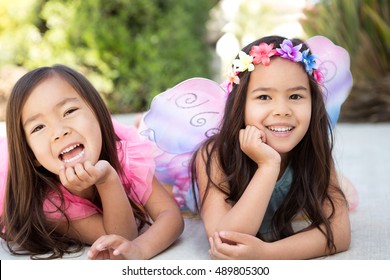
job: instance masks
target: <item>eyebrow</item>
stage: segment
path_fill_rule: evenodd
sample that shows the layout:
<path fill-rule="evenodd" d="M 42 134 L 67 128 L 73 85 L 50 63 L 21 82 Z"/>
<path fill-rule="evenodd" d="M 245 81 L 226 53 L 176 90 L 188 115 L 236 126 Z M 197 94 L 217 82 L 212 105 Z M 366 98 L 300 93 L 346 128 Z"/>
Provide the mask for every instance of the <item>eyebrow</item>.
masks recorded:
<path fill-rule="evenodd" d="M 66 98 L 61 101 L 54 106 L 55 108 L 59 108 L 63 106 L 68 103 L 73 102 L 78 100 L 78 98 L 74 97 L 68 97 L 70 98 Z M 37 113 L 30 117 L 24 122 L 23 127 L 25 127 L 31 122 L 32 122 L 37 119 L 44 114 L 41 113 Z"/>
<path fill-rule="evenodd" d="M 258 91 L 270 92 L 271 91 L 276 91 L 276 89 L 271 87 L 259 87 L 255 89 L 250 93 L 254 93 Z M 289 88 L 288 87 L 287 92 L 302 91 L 307 91 L 308 89 L 304 86 L 294 86 L 296 87 Z"/>

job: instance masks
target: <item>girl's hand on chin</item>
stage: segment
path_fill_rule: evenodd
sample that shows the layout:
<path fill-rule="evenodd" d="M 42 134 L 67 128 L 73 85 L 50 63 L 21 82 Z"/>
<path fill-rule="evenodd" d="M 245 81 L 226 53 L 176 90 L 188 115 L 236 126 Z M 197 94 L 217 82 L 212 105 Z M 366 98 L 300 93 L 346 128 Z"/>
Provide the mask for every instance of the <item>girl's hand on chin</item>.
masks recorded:
<path fill-rule="evenodd" d="M 59 177 L 62 184 L 70 191 L 75 194 L 80 196 L 87 197 L 91 186 L 100 184 L 104 184 L 107 180 L 117 178 L 117 174 L 111 165 L 107 161 L 101 160 L 94 165 L 89 161 L 82 163 L 77 163 L 75 166 L 69 167 L 62 166 L 59 171 Z"/>
<path fill-rule="evenodd" d="M 267 144 L 266 136 L 263 131 L 254 126 L 249 125 L 244 129 L 240 130 L 239 138 L 241 150 L 254 161 L 259 165 L 264 164 L 280 164 L 281 160 L 280 154 Z"/>

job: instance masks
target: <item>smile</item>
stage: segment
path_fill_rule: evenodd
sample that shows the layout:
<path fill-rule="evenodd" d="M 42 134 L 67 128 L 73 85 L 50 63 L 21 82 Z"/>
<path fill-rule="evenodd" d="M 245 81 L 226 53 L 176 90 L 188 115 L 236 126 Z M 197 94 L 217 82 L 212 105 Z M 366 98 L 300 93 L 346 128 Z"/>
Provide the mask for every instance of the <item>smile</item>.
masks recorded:
<path fill-rule="evenodd" d="M 292 130 L 294 128 L 292 127 L 268 127 L 268 129 L 274 132 L 288 132 Z"/>
<path fill-rule="evenodd" d="M 76 144 L 71 146 L 70 146 L 65 149 L 60 153 L 59 158 L 59 159 L 65 163 L 70 163 L 79 159 L 84 155 L 85 151 L 84 146 L 81 144 Z"/>

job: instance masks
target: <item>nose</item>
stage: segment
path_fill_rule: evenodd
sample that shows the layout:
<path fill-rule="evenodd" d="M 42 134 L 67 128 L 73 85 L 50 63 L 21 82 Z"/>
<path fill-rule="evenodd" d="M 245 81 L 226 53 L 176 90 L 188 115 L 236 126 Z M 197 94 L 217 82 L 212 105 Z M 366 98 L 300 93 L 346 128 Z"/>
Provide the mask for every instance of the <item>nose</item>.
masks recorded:
<path fill-rule="evenodd" d="M 67 127 L 61 125 L 57 125 L 55 130 L 54 131 L 53 136 L 53 140 L 56 141 L 60 139 L 65 136 L 70 134 L 70 129 Z"/>
<path fill-rule="evenodd" d="M 292 113 L 291 109 L 288 103 L 288 101 L 282 100 L 277 100 L 279 101 L 275 101 L 274 105 L 274 109 L 273 114 L 276 116 L 282 116 L 282 117 L 286 116 L 290 116 Z"/>

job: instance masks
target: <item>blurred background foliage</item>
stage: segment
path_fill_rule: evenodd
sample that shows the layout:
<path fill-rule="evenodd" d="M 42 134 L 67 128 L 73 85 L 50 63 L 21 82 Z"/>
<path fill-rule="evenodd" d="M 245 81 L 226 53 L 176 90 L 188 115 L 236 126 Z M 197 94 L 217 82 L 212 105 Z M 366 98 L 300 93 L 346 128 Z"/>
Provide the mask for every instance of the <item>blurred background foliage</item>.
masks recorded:
<path fill-rule="evenodd" d="M 4 79 L 10 79 L 9 74 L 16 66 L 29 70 L 40 66 L 58 63 L 66 64 L 84 73 L 97 88 L 105 99 L 111 111 L 116 113 L 146 110 L 152 97 L 156 94 L 187 78 L 196 76 L 211 77 L 210 63 L 213 47 L 206 39 L 206 22 L 208 18 L 208 11 L 216 4 L 217 0 L 141 0 L 11 0 L 0 0 L 0 63 Z"/>
<path fill-rule="evenodd" d="M 354 78 L 354 86 L 350 96 L 344 104 L 340 117 L 340 121 L 376 122 L 390 120 L 390 4 L 387 0 L 195 0 L 24 0 L 0 0 L 0 121 L 4 116 L 4 104 L 15 81 L 25 72 L 39 66 L 61 63 L 71 66 L 85 74 L 100 92 L 113 113 L 130 113 L 148 109 L 152 97 L 183 80 L 195 76 L 211 78 L 219 82 L 224 78 L 225 69 L 241 47 L 259 37 L 274 34 L 305 39 L 318 34 L 329 37 L 332 41 L 348 50 L 351 57 L 351 68 Z"/>
<path fill-rule="evenodd" d="M 336 43 L 347 49 L 351 57 L 351 69 L 354 79 L 354 86 L 350 95 L 342 109 L 341 121 L 343 120 L 360 122 L 365 121 L 390 121 L 390 0 L 347 0 L 343 1 L 333 0 L 321 1 L 315 5 L 304 10 L 306 18 L 301 21 L 304 30 L 308 36 L 319 34 L 326 36 Z"/>

